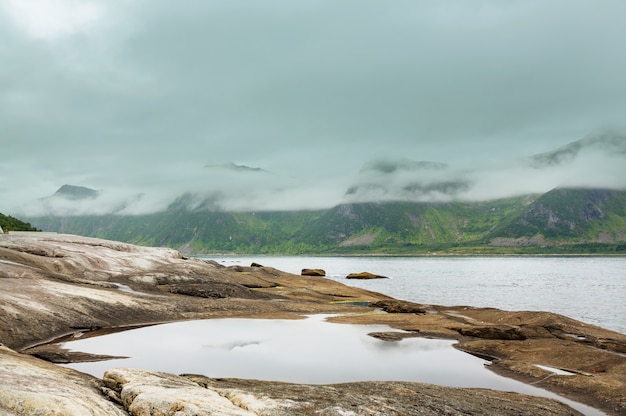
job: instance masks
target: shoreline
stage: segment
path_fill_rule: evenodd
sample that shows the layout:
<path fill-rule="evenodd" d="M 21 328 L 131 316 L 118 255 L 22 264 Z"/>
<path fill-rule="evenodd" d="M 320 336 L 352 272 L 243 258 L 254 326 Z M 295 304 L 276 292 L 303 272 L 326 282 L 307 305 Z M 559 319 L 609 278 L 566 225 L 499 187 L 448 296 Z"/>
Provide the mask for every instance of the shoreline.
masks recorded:
<path fill-rule="evenodd" d="M 207 258 L 218 257 L 222 258 L 235 257 L 258 257 L 262 258 L 277 257 L 302 257 L 306 258 L 325 257 L 346 257 L 350 258 L 367 257 L 395 257 L 402 258 L 425 257 L 492 257 L 496 258 L 505 257 L 568 257 L 610 257 L 617 257 L 619 258 L 626 257 L 626 254 L 590 253 L 577 253 L 579 254 L 557 253 L 489 253 L 485 254 L 477 253 L 447 253 L 426 253 L 404 254 L 379 253 L 347 254 L 330 253 L 310 254 L 279 254 L 281 253 L 269 254 L 241 253 L 212 253 L 204 254 L 200 253 L 188 254 L 189 257 L 198 258 Z"/>
<path fill-rule="evenodd" d="M 322 313 L 351 313 L 329 320 L 333 322 L 382 324 L 424 336 L 458 339 L 463 350 L 499 357 L 504 369 L 532 382 L 545 378 L 548 372 L 532 365 L 543 364 L 558 368 L 571 368 L 594 376 L 550 377 L 545 388 L 578 393 L 585 404 L 592 403 L 610 415 L 626 411 L 626 395 L 619 386 L 626 382 L 626 335 L 546 312 L 510 312 L 487 308 L 449 307 L 434 305 L 420 305 L 391 298 L 382 294 L 347 286 L 328 279 L 298 276 L 268 267 L 223 266 L 214 261 L 185 257 L 174 250 L 142 247 L 117 242 L 60 234 L 53 236 L 18 236 L 0 240 L 0 258 L 3 262 L 0 298 L 0 318 L 9 325 L 0 329 L 0 343 L 17 350 L 41 341 L 90 329 L 101 329 L 150 322 L 168 322 L 210 318 L 253 317 L 273 318 Z M 370 307 L 338 303 L 345 301 L 370 302 Z M 136 293 L 119 290 L 112 282 L 130 287 Z M 379 309 L 386 313 L 370 313 Z"/>
<path fill-rule="evenodd" d="M 596 398 L 589 399 L 587 395 L 567 388 L 556 385 L 551 385 L 549 389 L 539 384 L 543 380 L 537 380 L 534 378 L 497 365 L 488 365 L 488 369 L 496 374 L 519 381 L 528 385 L 534 386 L 554 393 L 561 396 L 578 403 L 582 403 L 594 409 L 610 415 L 606 408 L 606 402 Z"/>

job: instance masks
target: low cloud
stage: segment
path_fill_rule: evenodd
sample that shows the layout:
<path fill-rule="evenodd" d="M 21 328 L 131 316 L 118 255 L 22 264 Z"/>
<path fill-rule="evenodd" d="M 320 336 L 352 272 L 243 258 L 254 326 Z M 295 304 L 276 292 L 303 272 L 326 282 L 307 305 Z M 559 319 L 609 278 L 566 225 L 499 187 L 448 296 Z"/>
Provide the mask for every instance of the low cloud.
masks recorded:
<path fill-rule="evenodd" d="M 138 193 L 137 188 L 111 187 L 98 190 L 97 196 L 79 199 L 56 195 L 32 201 L 20 212 L 27 216 L 104 214 L 133 215 L 162 211 L 172 206 L 189 210 L 265 211 L 327 208 L 342 203 L 389 201 L 439 202 L 488 200 L 528 194 L 543 193 L 557 187 L 578 187 L 626 189 L 626 135 L 603 133 L 566 145 L 547 153 L 536 156 L 478 163 L 453 165 L 429 161 L 416 161 L 406 158 L 380 158 L 365 162 L 361 168 L 341 173 L 324 174 L 324 166 L 318 166 L 319 173 L 317 177 L 307 170 L 302 177 L 236 163 L 206 164 L 195 169 L 187 168 L 184 173 L 192 172 L 189 177 L 171 170 L 168 181 L 147 185 Z"/>
<path fill-rule="evenodd" d="M 469 164 L 450 165 L 427 161 L 397 160 L 382 159 L 367 163 L 360 171 L 357 182 L 346 191 L 346 200 L 356 202 L 387 200 L 402 200 L 428 202 L 445 202 L 457 200 L 473 201 L 503 198 L 527 194 L 543 193 L 558 187 L 576 187 L 626 189 L 626 135 L 616 131 L 604 131 L 542 154 L 520 158 L 496 160 L 484 160 Z"/>

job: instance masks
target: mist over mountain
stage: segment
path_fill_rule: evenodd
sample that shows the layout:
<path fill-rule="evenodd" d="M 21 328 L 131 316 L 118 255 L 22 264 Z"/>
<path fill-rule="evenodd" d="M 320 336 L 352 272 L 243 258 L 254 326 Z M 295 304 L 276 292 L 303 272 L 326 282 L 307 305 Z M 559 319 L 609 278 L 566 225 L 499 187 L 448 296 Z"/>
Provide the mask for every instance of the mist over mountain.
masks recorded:
<path fill-rule="evenodd" d="M 546 193 L 479 202 L 400 202 L 396 201 L 343 203 L 328 209 L 293 211 L 259 211 L 237 212 L 214 209 L 212 199 L 197 199 L 191 194 L 182 195 L 163 212 L 142 215 L 56 216 L 28 218 L 34 225 L 44 230 L 92 236 L 141 244 L 173 247 L 187 253 L 320 254 L 324 253 L 347 254 L 369 253 L 424 254 L 439 252 L 455 254 L 550 253 L 626 253 L 626 192 L 605 189 L 557 188 Z"/>
<path fill-rule="evenodd" d="M 449 201 L 454 199 L 462 193 L 470 189 L 470 183 L 462 177 L 461 173 L 445 163 L 428 161 L 417 161 L 406 158 L 394 159 L 386 158 L 367 162 L 359 171 L 355 184 L 346 189 L 344 202 L 402 201 Z"/>
<path fill-rule="evenodd" d="M 219 164 L 209 164 L 205 165 L 206 168 L 213 169 L 223 169 L 236 171 L 247 172 L 261 172 L 270 173 L 264 169 L 256 167 L 251 167 L 244 165 L 239 165 L 232 162 L 227 163 Z"/>
<path fill-rule="evenodd" d="M 392 174 L 397 172 L 406 171 L 412 172 L 419 171 L 438 171 L 443 170 L 449 167 L 447 164 L 438 162 L 426 161 L 417 161 L 405 158 L 395 160 L 389 159 L 383 159 L 371 161 L 365 164 L 363 168 L 361 168 L 360 173 L 369 173 Z"/>
<path fill-rule="evenodd" d="M 548 152 L 523 158 L 500 160 L 482 159 L 470 164 L 453 165 L 427 161 L 416 161 L 405 158 L 394 160 L 386 159 L 369 162 L 360 171 L 355 184 L 349 187 L 345 195 L 345 201 L 357 202 L 386 201 L 419 201 L 423 202 L 462 201 L 481 201 L 537 193 L 543 193 L 557 187 L 574 187 L 626 189 L 626 135 L 616 132 L 603 132 L 576 141 Z"/>
<path fill-rule="evenodd" d="M 532 156 L 530 160 L 533 167 L 542 168 L 566 164 L 575 162 L 577 158 L 584 158 L 594 155 L 607 157 L 611 158 L 615 157 L 619 159 L 626 156 L 626 134 L 612 131 L 607 131 L 591 136 L 573 142 L 552 151 Z"/>
<path fill-rule="evenodd" d="M 82 186 L 64 185 L 54 193 L 14 209 L 12 213 L 30 217 L 50 215 L 81 215 L 96 214 L 137 215 L 164 211 L 173 205 L 185 206 L 191 210 L 255 211 L 281 211 L 327 209 L 343 203 L 380 202 L 391 201 L 424 202 L 483 201 L 547 192 L 556 187 L 581 188 L 626 189 L 626 135 L 613 132 L 604 132 L 572 142 L 549 152 L 522 158 L 502 160 L 476 160 L 469 164 L 455 164 L 399 158 L 383 157 L 365 162 L 355 171 L 346 170 L 342 175 L 326 176 L 324 164 L 318 164 L 319 177 L 306 179 L 285 173 L 274 173 L 263 168 L 231 163 L 201 165 L 197 171 L 192 168 L 186 169 L 191 176 L 184 181 L 163 184 L 162 188 L 141 190 L 109 188 L 98 191 Z"/>

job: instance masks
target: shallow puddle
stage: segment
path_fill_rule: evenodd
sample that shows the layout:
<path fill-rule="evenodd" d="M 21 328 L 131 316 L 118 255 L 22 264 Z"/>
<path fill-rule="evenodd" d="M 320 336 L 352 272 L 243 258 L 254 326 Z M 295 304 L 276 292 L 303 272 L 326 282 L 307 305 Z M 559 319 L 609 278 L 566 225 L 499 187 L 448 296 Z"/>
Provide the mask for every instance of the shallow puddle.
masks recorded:
<path fill-rule="evenodd" d="M 319 315 L 302 320 L 221 319 L 199 320 L 158 325 L 64 343 L 62 347 L 75 351 L 131 357 L 130 358 L 88 363 L 74 363 L 67 366 L 100 378 L 106 370 L 116 367 L 136 368 L 174 373 L 194 373 L 216 378 L 229 377 L 316 384 L 374 380 L 416 381 L 458 387 L 478 387 L 517 392 L 556 398 L 586 414 L 602 414 L 591 408 L 566 400 L 551 393 L 498 375 L 485 368 L 486 361 L 452 348 L 454 341 L 422 338 L 410 338 L 397 342 L 385 342 L 367 335 L 371 332 L 392 331 L 388 326 L 332 324 L 324 320 L 326 316 Z"/>

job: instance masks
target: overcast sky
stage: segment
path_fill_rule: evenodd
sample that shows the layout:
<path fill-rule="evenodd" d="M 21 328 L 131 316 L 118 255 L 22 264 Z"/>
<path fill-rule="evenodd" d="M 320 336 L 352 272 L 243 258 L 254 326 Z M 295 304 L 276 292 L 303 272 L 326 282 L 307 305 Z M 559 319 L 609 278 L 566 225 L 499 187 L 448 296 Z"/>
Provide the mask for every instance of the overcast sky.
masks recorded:
<path fill-rule="evenodd" d="M 100 211 L 134 196 L 128 213 L 161 209 L 184 192 L 222 195 L 224 208 L 280 209 L 329 206 L 353 198 L 417 198 L 405 190 L 418 182 L 429 198 L 446 198 L 424 184 L 455 183 L 454 197 L 487 198 L 544 190 L 559 184 L 626 187 L 625 157 L 597 150 L 559 170 L 530 168 L 519 160 L 607 131 L 619 136 L 626 126 L 626 1 L 620 0 L 451 0 L 317 0 L 213 1 L 196 0 L 0 0 L 0 212 L 35 214 L 38 198 L 51 195 L 64 183 L 101 190 L 97 206 Z M 389 173 L 371 168 L 379 161 L 440 161 L 451 168 L 435 169 L 410 168 Z M 264 170 L 233 169 L 228 163 Z"/>

